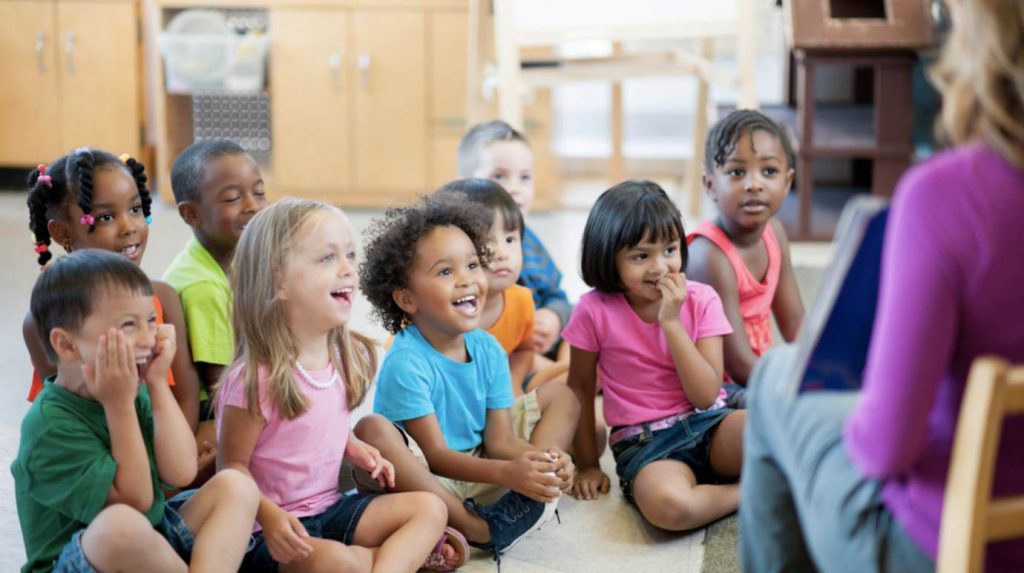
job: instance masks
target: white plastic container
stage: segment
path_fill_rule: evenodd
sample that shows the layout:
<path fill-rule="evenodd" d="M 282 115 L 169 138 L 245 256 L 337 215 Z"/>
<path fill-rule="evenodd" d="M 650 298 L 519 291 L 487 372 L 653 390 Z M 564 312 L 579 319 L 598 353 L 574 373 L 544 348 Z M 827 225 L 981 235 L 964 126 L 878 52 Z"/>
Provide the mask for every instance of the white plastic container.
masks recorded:
<path fill-rule="evenodd" d="M 236 34 L 228 27 L 223 13 L 210 10 L 194 9 L 184 11 L 173 18 L 159 37 L 158 44 L 165 61 L 166 88 L 169 93 L 191 93 L 196 91 L 223 89 L 242 92 L 255 92 L 263 89 L 267 43 L 267 35 L 257 32 L 241 35 Z"/>

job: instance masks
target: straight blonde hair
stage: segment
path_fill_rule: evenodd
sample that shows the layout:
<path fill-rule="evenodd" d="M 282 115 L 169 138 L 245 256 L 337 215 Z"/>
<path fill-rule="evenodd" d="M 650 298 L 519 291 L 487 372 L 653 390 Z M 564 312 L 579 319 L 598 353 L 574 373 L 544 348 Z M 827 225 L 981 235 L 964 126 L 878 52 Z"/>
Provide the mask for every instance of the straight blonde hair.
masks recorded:
<path fill-rule="evenodd" d="M 302 232 L 320 222 L 330 213 L 344 213 L 334 206 L 319 201 L 285 198 L 263 210 L 248 224 L 236 248 L 231 268 L 230 281 L 233 297 L 233 320 L 236 348 L 232 369 L 242 367 L 248 411 L 259 415 L 259 372 L 262 367 L 270 371 L 265 387 L 270 401 L 283 417 L 294 420 L 308 409 L 308 400 L 296 381 L 294 370 L 298 354 L 287 318 L 285 303 L 277 295 L 286 272 L 295 240 Z M 362 402 L 377 367 L 373 341 L 342 326 L 329 332 L 328 340 L 331 350 L 331 360 L 338 372 L 342 372 L 346 383 L 349 409 L 353 409 Z"/>
<path fill-rule="evenodd" d="M 982 139 L 1001 155 L 1020 169 L 1024 169 L 1024 3 L 1020 0 L 948 0 L 953 25 L 940 59 L 930 72 L 930 77 L 943 96 L 940 132 L 954 144 L 962 144 L 975 139 Z"/>

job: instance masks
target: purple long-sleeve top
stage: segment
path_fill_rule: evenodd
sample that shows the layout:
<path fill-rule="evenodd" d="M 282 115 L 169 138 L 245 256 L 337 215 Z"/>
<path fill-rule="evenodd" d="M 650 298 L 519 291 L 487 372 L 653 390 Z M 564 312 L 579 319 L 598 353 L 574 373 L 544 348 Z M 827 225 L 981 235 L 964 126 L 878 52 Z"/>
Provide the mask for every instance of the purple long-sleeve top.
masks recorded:
<path fill-rule="evenodd" d="M 932 558 L 936 557 L 945 486 L 957 419 L 970 366 L 976 357 L 993 353 L 1016 363 L 1024 362 L 1024 174 L 986 145 L 977 144 L 951 150 L 907 171 L 896 191 L 886 232 L 879 302 L 860 400 L 848 421 L 843 441 L 852 460 L 867 476 L 884 480 L 883 502 L 919 546 Z M 1010 419 L 1004 427 L 994 485 L 995 496 L 1024 492 L 1024 418 Z M 1024 565 L 1024 543 L 1010 542 L 989 546 L 988 564 L 1004 570 Z"/>

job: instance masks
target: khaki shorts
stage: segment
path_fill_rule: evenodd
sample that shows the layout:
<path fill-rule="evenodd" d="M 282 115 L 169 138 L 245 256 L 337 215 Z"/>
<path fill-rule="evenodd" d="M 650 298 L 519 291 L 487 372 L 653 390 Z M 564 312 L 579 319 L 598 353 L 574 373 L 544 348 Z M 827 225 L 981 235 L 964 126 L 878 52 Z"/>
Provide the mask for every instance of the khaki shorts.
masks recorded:
<path fill-rule="evenodd" d="M 507 488 L 495 484 L 470 482 L 440 476 L 435 474 L 435 478 L 454 496 L 462 500 L 471 498 L 483 505 L 490 505 L 507 492 Z M 510 415 L 514 434 L 519 438 L 528 441 L 541 417 L 536 390 L 517 398 L 510 410 Z M 360 492 L 381 492 L 380 488 L 368 475 L 365 471 L 355 468 L 354 473 L 355 481 Z M 429 465 L 423 452 L 415 440 L 403 430 L 403 434 L 414 457 L 425 467 Z M 488 458 L 482 444 L 466 453 L 479 458 Z"/>

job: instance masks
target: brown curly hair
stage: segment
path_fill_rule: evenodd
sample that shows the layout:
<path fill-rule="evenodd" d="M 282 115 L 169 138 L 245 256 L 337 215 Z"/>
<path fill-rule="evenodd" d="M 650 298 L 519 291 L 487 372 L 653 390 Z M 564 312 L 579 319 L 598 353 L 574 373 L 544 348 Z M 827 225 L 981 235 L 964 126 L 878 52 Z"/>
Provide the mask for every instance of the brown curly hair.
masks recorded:
<path fill-rule="evenodd" d="M 470 200 L 462 193 L 452 192 L 422 197 L 412 204 L 386 209 L 383 218 L 374 220 L 364 234 L 365 256 L 360 268 L 360 288 L 374 308 L 372 315 L 391 333 L 395 334 L 410 322 L 410 318 L 393 300 L 393 292 L 409 287 L 409 273 L 417 253 L 418 242 L 435 228 L 452 226 L 461 229 L 470 239 L 479 255 L 481 266 L 488 267 L 491 254 L 486 245 L 490 228 L 487 208 Z"/>

